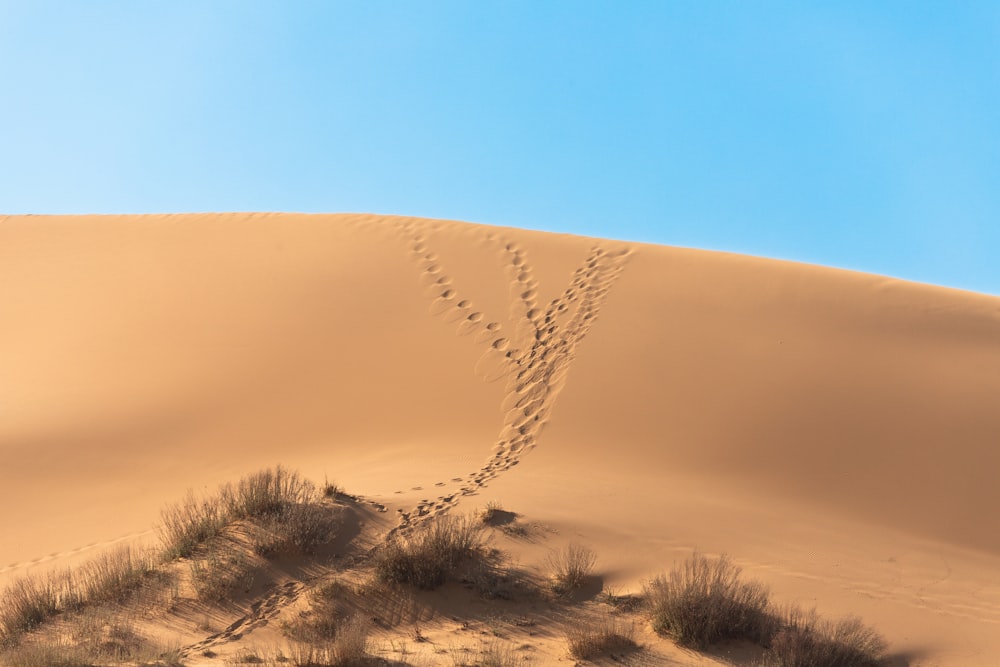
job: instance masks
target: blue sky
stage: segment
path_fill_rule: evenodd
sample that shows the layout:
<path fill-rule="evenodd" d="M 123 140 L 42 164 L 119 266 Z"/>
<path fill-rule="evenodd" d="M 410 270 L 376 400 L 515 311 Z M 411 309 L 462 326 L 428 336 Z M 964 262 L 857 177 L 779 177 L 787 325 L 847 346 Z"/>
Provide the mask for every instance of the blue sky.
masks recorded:
<path fill-rule="evenodd" d="M 90 213 L 261 210 L 321 212 L 359 211 L 427 216 L 747 253 L 855 269 L 1000 295 L 1000 4 L 993 2 L 779 2 L 467 0 L 322 2 L 181 0 L 133 2 L 0 0 L 0 213 Z"/>

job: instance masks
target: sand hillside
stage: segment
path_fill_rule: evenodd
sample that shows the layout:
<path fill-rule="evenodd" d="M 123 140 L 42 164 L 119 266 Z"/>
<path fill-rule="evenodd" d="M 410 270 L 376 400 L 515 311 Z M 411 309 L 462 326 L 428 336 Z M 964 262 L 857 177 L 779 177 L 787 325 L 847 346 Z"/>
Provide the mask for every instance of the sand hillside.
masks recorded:
<path fill-rule="evenodd" d="M 0 224 L 0 579 L 67 562 L 114 542 L 150 540 L 163 503 L 278 462 L 387 505 L 392 522 L 408 523 L 496 499 L 559 537 L 593 546 L 605 584 L 627 592 L 693 549 L 731 554 L 747 573 L 770 584 L 776 597 L 834 614 L 858 613 L 884 633 L 905 665 L 996 665 L 1000 653 L 1000 299 L 870 275 L 742 256 L 441 221 L 366 215 L 211 214 L 158 216 L 5 217 Z M 514 556 L 531 561 L 548 546 L 528 542 Z"/>

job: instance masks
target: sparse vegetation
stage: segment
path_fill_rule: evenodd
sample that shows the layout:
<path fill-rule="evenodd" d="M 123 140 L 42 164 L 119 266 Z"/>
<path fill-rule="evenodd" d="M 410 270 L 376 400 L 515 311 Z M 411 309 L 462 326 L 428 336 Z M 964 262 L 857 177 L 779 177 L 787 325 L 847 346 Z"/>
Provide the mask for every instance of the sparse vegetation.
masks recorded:
<path fill-rule="evenodd" d="M 249 555 L 243 552 L 239 545 L 222 539 L 215 539 L 197 557 L 192 558 L 189 564 L 191 583 L 200 599 L 207 602 L 216 602 L 231 596 L 237 592 L 248 592 L 253 584 L 255 573 L 258 568 Z"/>
<path fill-rule="evenodd" d="M 504 510 L 502 504 L 496 500 L 490 500 L 486 505 L 479 513 L 479 518 L 484 524 L 491 525 Z"/>
<path fill-rule="evenodd" d="M 771 640 L 770 645 L 759 665 L 763 667 L 873 667 L 879 664 L 887 645 L 879 634 L 856 618 L 852 617 L 835 622 L 822 619 L 813 611 L 806 612 L 794 606 L 782 615 L 780 628 Z"/>
<path fill-rule="evenodd" d="M 181 502 L 169 505 L 161 512 L 161 522 L 158 528 L 161 541 L 164 546 L 164 555 L 167 559 L 188 557 L 203 543 L 221 533 L 228 521 L 219 497 L 198 498 L 190 491 Z"/>
<path fill-rule="evenodd" d="M 321 641 L 295 643 L 291 650 L 291 663 L 297 667 L 348 667 L 365 664 L 368 660 L 369 638 L 370 629 L 368 623 L 358 616 L 352 616 L 339 623 L 334 634 L 331 638 Z"/>
<path fill-rule="evenodd" d="M 102 603 L 124 604 L 156 571 L 156 562 L 149 551 L 138 549 L 128 545 L 123 545 L 104 553 L 91 560 L 78 570 L 75 576 L 80 586 L 80 604 Z"/>
<path fill-rule="evenodd" d="M 677 568 L 648 582 L 645 591 L 650 606 L 653 627 L 658 633 L 669 636 L 682 646 L 702 648 L 724 639 L 741 638 L 759 642 L 764 641 L 773 631 L 774 620 L 768 612 L 769 591 L 759 582 L 745 582 L 740 580 L 740 570 L 726 555 L 712 559 L 696 552 Z"/>
<path fill-rule="evenodd" d="M 478 650 L 473 663 L 462 663 L 465 664 L 471 664 L 477 667 L 517 667 L 521 662 L 514 648 L 505 642 L 497 640 L 483 644 Z"/>
<path fill-rule="evenodd" d="M 630 613 L 640 609 L 644 602 L 643 597 L 629 594 L 619 594 L 616 589 L 606 586 L 598 597 L 598 599 L 620 612 Z"/>
<path fill-rule="evenodd" d="M 236 483 L 223 486 L 217 495 L 200 499 L 191 494 L 179 503 L 163 510 L 160 534 L 166 558 L 191 557 L 200 546 L 223 533 L 228 526 L 240 521 L 248 522 L 256 553 L 269 557 L 285 553 L 313 553 L 317 548 L 331 539 L 336 529 L 336 518 L 330 507 L 318 505 L 319 497 L 313 484 L 295 472 L 278 466 L 245 476 Z"/>
<path fill-rule="evenodd" d="M 335 499 L 343 494 L 343 489 L 334 482 L 332 482 L 326 477 L 324 477 L 324 483 L 322 489 L 323 496 L 330 499 Z"/>
<path fill-rule="evenodd" d="M 266 469 L 244 476 L 235 484 L 226 484 L 219 493 L 228 519 L 248 519 L 278 515 L 289 505 L 300 505 L 315 501 L 315 489 L 312 483 L 304 479 L 296 471 L 290 471 L 280 465 L 273 468 Z"/>
<path fill-rule="evenodd" d="M 529 588 L 521 575 L 503 562 L 502 554 L 494 550 L 477 558 L 469 569 L 466 580 L 481 598 L 489 600 L 495 600 L 499 599 L 508 600 L 514 599 L 518 592 Z"/>
<path fill-rule="evenodd" d="M 570 542 L 563 550 L 551 552 L 548 557 L 547 562 L 552 574 L 552 586 L 554 591 L 560 595 L 567 594 L 582 586 L 592 574 L 593 568 L 596 563 L 596 554 L 586 546 Z"/>
<path fill-rule="evenodd" d="M 176 610 L 175 602 L 190 582 L 200 601 L 214 603 L 254 589 L 255 579 L 263 573 L 262 591 L 280 569 L 268 571 L 265 558 L 288 553 L 311 554 L 336 533 L 341 515 L 331 500 L 343 496 L 339 488 L 327 481 L 319 488 L 280 466 L 250 475 L 206 498 L 188 497 L 164 511 L 162 555 L 128 546 L 112 549 L 73 570 L 15 580 L 0 598 L 0 663 L 14 667 L 91 667 L 95 665 L 180 665 L 181 648 L 171 653 L 155 652 L 136 620 L 151 601 Z M 369 642 L 370 622 L 389 629 L 423 621 L 415 604 L 423 597 L 397 583 L 432 590 L 449 579 L 462 582 L 487 601 L 537 593 L 546 580 L 509 566 L 502 551 L 486 548 L 485 535 L 514 525 L 514 515 L 492 500 L 485 509 L 469 516 L 438 516 L 396 536 L 361 558 L 352 556 L 349 567 L 333 579 L 325 572 L 308 594 L 311 608 L 279 622 L 292 646 L 287 653 L 260 654 L 246 649 L 228 658 L 228 664 L 261 664 L 270 667 L 332 667 L 390 664 Z M 880 635 L 855 617 L 833 622 L 794 607 L 779 613 L 770 606 L 768 589 L 758 582 L 740 580 L 740 570 L 725 556 L 712 559 L 696 553 L 671 571 L 647 582 L 642 596 L 620 594 L 606 588 L 596 600 L 605 604 L 581 609 L 560 604 L 570 656 L 582 660 L 610 655 L 614 660 L 635 647 L 633 614 L 645 605 L 655 630 L 686 647 L 702 649 L 723 639 L 745 639 L 763 648 L 755 667 L 875 667 L 883 657 L 887 645 Z M 535 621 L 512 621 L 501 606 L 490 606 L 474 636 L 494 638 L 452 653 L 456 665 L 507 667 L 523 664 L 525 657 L 505 639 L 513 636 L 506 624 L 524 625 Z M 565 596 L 589 582 L 597 559 L 591 548 L 573 543 L 547 557 L 548 579 L 554 592 Z M 417 624 L 411 638 L 416 642 L 428 641 Z M 54 616 L 60 621 L 39 632 L 34 631 Z M 213 633 L 207 620 L 197 629 Z M 551 594 L 533 600 L 554 603 Z"/>
<path fill-rule="evenodd" d="M 181 502 L 169 506 L 162 512 L 159 530 L 165 559 L 191 558 L 192 582 L 201 599 L 219 599 L 240 588 L 247 590 L 252 580 L 252 560 L 235 544 L 227 544 L 226 531 L 241 521 L 255 551 L 262 555 L 271 556 L 282 553 L 312 553 L 335 534 L 338 522 L 334 507 L 320 505 L 314 485 L 297 474 L 278 466 L 245 476 L 235 484 L 225 485 L 216 496 L 199 498 L 190 492 Z M 0 598 L 0 647 L 9 647 L 19 643 L 21 637 L 56 615 L 96 605 L 126 603 L 150 579 L 163 572 L 151 553 L 125 545 L 104 553 L 75 570 L 14 580 Z"/>
<path fill-rule="evenodd" d="M 49 619 L 61 613 L 80 609 L 87 605 L 110 603 L 121 604 L 127 602 L 155 571 L 155 563 L 149 553 L 129 546 L 123 546 L 102 554 L 74 571 L 51 573 L 43 577 L 27 577 L 15 580 L 4 592 L 0 602 L 0 646 L 11 646 L 17 643 L 22 635 L 33 630 Z"/>
<path fill-rule="evenodd" d="M 617 617 L 609 614 L 605 614 L 600 617 L 588 619 L 574 624 L 567 634 L 570 655 L 579 659 L 587 659 L 603 654 L 635 648 L 633 627 Z"/>
<path fill-rule="evenodd" d="M 47 637 L 43 640 L 35 640 L 4 652 L 0 657 L 0 663 L 9 667 L 92 667 L 96 665 L 138 665 L 144 667 L 178 667 L 182 665 L 175 651 L 164 650 L 161 646 L 150 642 L 139 633 L 133 617 L 128 614 L 115 613 L 106 607 L 89 608 L 71 619 L 64 632 L 55 637 Z"/>
<path fill-rule="evenodd" d="M 15 580 L 6 590 L 0 602 L 0 646 L 10 646 L 17 642 L 21 635 L 35 628 L 60 611 L 60 582 L 51 576 L 44 579 L 22 578 Z"/>
<path fill-rule="evenodd" d="M 447 515 L 426 523 L 406 537 L 393 539 L 378 552 L 375 561 L 376 576 L 383 582 L 409 584 L 426 589 L 436 588 L 452 575 L 460 564 L 480 552 L 482 545 L 482 525 L 472 517 L 458 517 Z"/>

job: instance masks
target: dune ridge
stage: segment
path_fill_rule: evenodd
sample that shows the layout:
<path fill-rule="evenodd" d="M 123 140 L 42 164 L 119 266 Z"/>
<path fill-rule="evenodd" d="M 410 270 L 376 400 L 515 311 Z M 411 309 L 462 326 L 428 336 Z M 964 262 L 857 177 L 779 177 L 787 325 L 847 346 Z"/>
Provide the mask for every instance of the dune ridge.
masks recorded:
<path fill-rule="evenodd" d="M 812 602 L 836 613 L 860 613 L 881 630 L 909 664 L 987 665 L 1000 657 L 1000 529 L 995 471 L 1000 469 L 1000 298 L 820 267 L 733 255 L 424 219 L 368 215 L 202 214 L 133 216 L 7 216 L 0 225 L 0 377 L 0 464 L 6 536 L 0 546 L 0 578 L 70 562 L 106 544 L 148 540 L 162 502 L 279 461 L 319 479 L 327 472 L 386 511 L 388 533 L 495 498 L 538 523 L 544 540 L 514 545 L 526 563 L 571 539 L 594 545 L 605 583 L 629 591 L 694 548 L 727 553 L 786 599 Z"/>

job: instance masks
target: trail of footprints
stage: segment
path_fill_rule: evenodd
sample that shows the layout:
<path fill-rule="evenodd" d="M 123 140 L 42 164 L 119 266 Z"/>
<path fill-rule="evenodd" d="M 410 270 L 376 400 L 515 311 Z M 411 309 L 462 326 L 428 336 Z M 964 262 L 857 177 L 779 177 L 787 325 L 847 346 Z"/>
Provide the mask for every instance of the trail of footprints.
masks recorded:
<path fill-rule="evenodd" d="M 518 464 L 521 454 L 533 448 L 563 384 L 579 344 L 585 337 L 608 293 L 623 269 L 629 253 L 626 247 L 611 248 L 595 245 L 573 273 L 569 284 L 560 295 L 544 305 L 538 303 L 538 283 L 520 245 L 491 232 L 486 241 L 497 246 L 510 283 L 512 296 L 507 321 L 514 323 L 512 331 L 505 331 L 499 321 L 476 309 L 474 301 L 458 290 L 444 270 L 439 258 L 428 246 L 426 229 L 404 218 L 397 225 L 421 271 L 421 281 L 427 288 L 431 300 L 430 313 L 456 325 L 457 335 L 472 335 L 484 348 L 474 371 L 486 382 L 506 379 L 505 393 L 501 407 L 504 416 L 493 454 L 483 467 L 464 478 L 451 479 L 461 485 L 434 499 L 423 499 L 412 511 L 400 511 L 400 524 L 396 530 L 405 531 L 426 519 L 445 512 L 463 496 L 473 494 L 502 472 Z"/>
<path fill-rule="evenodd" d="M 521 246 L 492 233 L 485 240 L 498 246 L 513 292 L 507 321 L 516 323 L 513 331 L 504 331 L 500 322 L 475 309 L 473 301 L 460 293 L 444 271 L 438 257 L 429 250 L 423 229 L 406 218 L 395 223 L 421 270 L 421 281 L 431 297 L 430 313 L 456 325 L 457 335 L 471 335 L 484 348 L 474 371 L 486 382 L 507 379 L 502 406 L 504 417 L 493 453 L 481 469 L 433 485 L 437 488 L 451 487 L 448 491 L 434 499 L 424 499 L 410 511 L 400 511 L 400 522 L 387 537 L 407 530 L 450 509 L 461 497 L 474 494 L 502 472 L 518 464 L 521 454 L 535 447 L 536 440 L 562 386 L 578 345 L 584 339 L 604 300 L 622 270 L 628 255 L 627 248 L 610 249 L 596 244 L 574 273 L 566 290 L 543 307 L 537 302 L 537 283 Z M 221 631 L 180 650 L 184 657 L 220 644 L 235 641 L 268 621 L 297 599 L 309 584 L 301 581 L 289 581 L 252 605 L 249 612 Z M 410 491 L 423 491 L 418 485 Z"/>
<path fill-rule="evenodd" d="M 278 614 L 281 610 L 295 601 L 307 587 L 307 583 L 296 581 L 290 581 L 274 588 L 269 594 L 253 603 L 250 607 L 250 611 L 232 623 L 220 632 L 213 634 L 198 642 L 187 646 L 180 650 L 181 657 L 185 657 L 225 643 L 239 640 L 242 636 L 261 626 L 266 625 L 270 619 Z"/>

